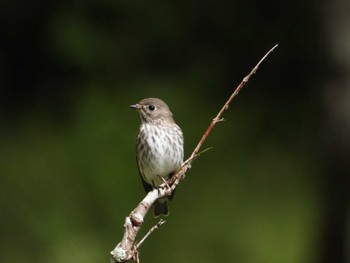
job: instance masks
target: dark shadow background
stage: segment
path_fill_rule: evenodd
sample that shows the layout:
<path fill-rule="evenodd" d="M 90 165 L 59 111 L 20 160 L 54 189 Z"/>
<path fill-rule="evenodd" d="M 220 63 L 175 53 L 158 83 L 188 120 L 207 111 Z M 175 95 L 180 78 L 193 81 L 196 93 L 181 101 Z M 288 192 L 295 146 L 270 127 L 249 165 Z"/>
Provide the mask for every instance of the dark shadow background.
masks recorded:
<path fill-rule="evenodd" d="M 144 195 L 135 162 L 134 143 L 139 117 L 127 107 L 145 97 L 160 97 L 168 103 L 185 134 L 187 157 L 191 152 L 207 126 L 236 86 L 266 52 L 278 42 L 279 46 L 264 63 L 224 115 L 226 121 L 217 125 L 204 146 L 215 148 L 196 160 L 171 205 L 171 214 L 166 224 L 145 242 L 140 252 L 142 262 L 219 262 L 261 263 L 285 262 L 298 263 L 349 262 L 349 195 L 350 69 L 349 33 L 343 28 L 350 24 L 345 11 L 350 4 L 343 0 L 330 3 L 324 1 L 300 0 L 290 2 L 272 1 L 108 1 L 18 1 L 1 1 L 0 15 L 0 243 L 1 262 L 109 262 L 109 253 L 122 237 L 124 218 Z M 144 234 L 156 221 L 150 215 L 143 229 Z"/>

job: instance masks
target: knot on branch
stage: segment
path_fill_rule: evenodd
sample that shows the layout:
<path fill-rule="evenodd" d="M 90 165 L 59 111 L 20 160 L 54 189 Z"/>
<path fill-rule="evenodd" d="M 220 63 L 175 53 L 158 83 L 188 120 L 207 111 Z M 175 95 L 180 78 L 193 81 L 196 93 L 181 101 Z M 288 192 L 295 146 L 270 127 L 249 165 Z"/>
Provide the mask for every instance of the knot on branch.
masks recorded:
<path fill-rule="evenodd" d="M 136 212 L 133 211 L 130 216 L 131 221 L 134 227 L 135 226 L 141 226 L 144 221 L 143 217 L 140 213 Z"/>

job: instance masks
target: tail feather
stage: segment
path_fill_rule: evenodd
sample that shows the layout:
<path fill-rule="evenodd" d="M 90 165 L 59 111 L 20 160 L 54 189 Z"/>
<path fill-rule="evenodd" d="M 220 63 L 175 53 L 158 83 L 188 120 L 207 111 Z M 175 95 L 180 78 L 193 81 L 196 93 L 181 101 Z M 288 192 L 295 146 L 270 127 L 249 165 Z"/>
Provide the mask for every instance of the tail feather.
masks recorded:
<path fill-rule="evenodd" d="M 157 200 L 154 204 L 154 217 L 158 217 L 162 215 L 164 216 L 168 216 L 169 214 L 169 212 L 167 198 L 165 199 Z"/>

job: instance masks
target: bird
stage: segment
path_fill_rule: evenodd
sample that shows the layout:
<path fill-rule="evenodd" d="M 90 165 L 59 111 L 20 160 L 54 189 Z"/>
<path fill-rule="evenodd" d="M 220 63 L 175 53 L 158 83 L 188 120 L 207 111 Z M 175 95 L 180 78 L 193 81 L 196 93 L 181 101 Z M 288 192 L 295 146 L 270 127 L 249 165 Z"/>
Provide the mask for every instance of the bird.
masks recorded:
<path fill-rule="evenodd" d="M 135 104 L 129 106 L 138 111 L 141 121 L 136 138 L 136 157 L 138 169 L 142 180 L 143 186 L 147 193 L 164 182 L 164 180 L 168 180 L 181 166 L 183 162 L 184 152 L 184 139 L 182 130 L 175 122 L 172 114 L 167 104 L 159 98 L 146 98 Z M 172 196 L 158 199 L 154 204 L 154 216 L 158 217 L 162 215 L 169 216 L 168 199 L 172 200 Z"/>

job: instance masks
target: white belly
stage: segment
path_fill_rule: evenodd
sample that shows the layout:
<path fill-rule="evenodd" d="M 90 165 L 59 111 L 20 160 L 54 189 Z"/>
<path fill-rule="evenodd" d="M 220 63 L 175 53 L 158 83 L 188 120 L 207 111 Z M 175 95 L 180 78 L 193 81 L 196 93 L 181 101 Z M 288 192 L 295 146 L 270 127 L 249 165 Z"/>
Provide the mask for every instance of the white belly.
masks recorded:
<path fill-rule="evenodd" d="M 139 146 L 137 149 L 137 158 L 139 169 L 144 180 L 149 184 L 156 186 L 164 182 L 159 178 L 161 177 L 167 179 L 171 173 L 176 172 L 180 167 L 183 161 L 183 138 L 181 130 L 171 129 L 166 131 L 162 125 L 156 134 L 154 131 L 154 126 L 149 124 L 143 124 L 140 128 L 138 139 L 139 141 L 141 136 L 146 141 L 142 150 Z M 169 139 L 173 137 L 177 138 L 177 143 L 173 142 L 174 141 Z M 152 137 L 148 135 L 153 134 Z"/>

